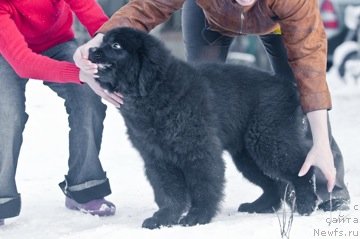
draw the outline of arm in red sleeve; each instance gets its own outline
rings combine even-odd
[[[3,9],[0,9],[0,21],[1,25],[0,38],[0,54],[12,67],[19,76],[23,78],[29,78],[42,80],[51,82],[64,83],[80,83],[79,76],[79,69],[72,63],[64,61],[58,61],[45,56],[43,56],[32,51],[28,46],[23,36],[20,32],[11,18],[10,13]]]
[[[72,10],[76,15],[81,23],[85,26],[91,36],[93,37],[96,32],[108,19],[108,18],[98,3],[97,3],[93,0],[65,0],[69,5]]]

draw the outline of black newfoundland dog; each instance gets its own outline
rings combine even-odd
[[[190,65],[173,57],[160,41],[149,34],[128,28],[119,28],[106,33],[101,47],[90,49],[89,59],[99,65],[99,82],[102,87],[112,92],[121,92],[124,96],[124,104],[120,110],[127,126],[129,138],[144,159],[147,178],[153,188],[159,210],[143,222],[143,227],[152,228],[177,224],[186,225],[204,224],[210,222],[216,213],[223,195],[224,181],[224,163],[222,157],[223,150],[227,150],[231,155],[238,169],[249,180],[263,189],[263,193],[256,201],[239,205],[239,212],[270,212],[279,208],[282,195],[279,189],[280,182],[289,182],[294,188],[296,195],[296,209],[301,214],[310,214],[316,207],[317,196],[314,191],[312,171],[300,178],[297,175],[311,146],[308,124],[300,107],[296,88],[293,83],[275,77],[268,73],[238,65],[210,64]]]

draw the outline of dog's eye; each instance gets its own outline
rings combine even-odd
[[[114,43],[110,46],[114,49],[121,49],[121,48],[120,44],[115,42],[116,43]]]

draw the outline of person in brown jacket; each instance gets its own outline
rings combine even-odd
[[[319,205],[320,209],[327,211],[332,210],[347,210],[350,201],[350,197],[344,182],[344,168],[342,155],[331,134],[327,111],[332,107],[330,94],[326,81],[326,69],[327,41],[318,6],[317,0],[203,0],[132,0],[120,9],[98,30],[98,34],[91,40],[79,48],[74,55],[75,62],[82,70],[81,77],[83,81],[93,84],[97,69],[96,65],[87,60],[88,48],[99,46],[105,33],[114,28],[123,26],[149,31],[159,24],[167,20],[171,14],[182,7],[182,28],[186,51],[187,61],[225,61],[233,37],[238,35],[255,34],[259,35],[264,45],[275,74],[294,80],[298,86],[302,108],[309,121],[313,140],[313,146],[308,154],[298,176],[304,176],[313,165],[321,170],[316,170],[316,191],[322,201]],[[332,152],[330,145],[339,150]]]

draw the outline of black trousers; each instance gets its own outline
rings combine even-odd
[[[186,0],[183,7],[182,16],[183,37],[185,46],[185,53],[187,61],[192,62],[225,62],[233,38],[208,29],[207,21],[201,8],[196,4],[195,0]],[[288,61],[287,53],[283,43],[281,35],[277,34],[264,35],[259,36],[263,44],[274,73],[295,82],[294,76]],[[344,181],[344,167],[342,155],[331,133],[329,121],[328,121],[330,140],[334,157],[335,165],[337,172],[336,184],[332,194],[332,198],[349,200],[349,194]],[[330,196],[327,190],[327,180],[319,170],[315,169],[316,177],[316,190],[318,195],[322,201],[328,201]]]

